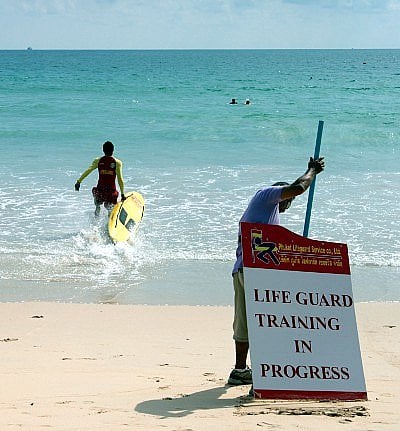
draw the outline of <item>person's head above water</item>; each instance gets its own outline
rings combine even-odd
[[[103,145],[103,151],[106,156],[110,156],[112,155],[114,150],[114,146],[111,141],[106,141]]]

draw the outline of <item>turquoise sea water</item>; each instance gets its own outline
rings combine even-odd
[[[281,180],[292,181],[305,171],[308,157],[313,154],[318,121],[325,120],[321,152],[326,158],[326,171],[318,177],[309,237],[317,239],[348,243],[355,300],[400,300],[400,231],[399,227],[400,157],[400,50],[246,50],[242,51],[0,51],[0,143],[2,151],[0,177],[0,301],[47,300],[90,302],[207,304],[232,304],[231,270],[234,260],[238,220],[256,188]],[[146,213],[135,244],[111,245],[106,237],[106,213],[97,224],[93,218],[93,205],[90,190],[96,182],[95,172],[83,182],[80,193],[74,192],[74,182],[100,152],[103,141],[110,139],[116,146],[115,155],[123,160],[126,190],[139,190],[146,198]],[[289,212],[282,216],[282,225],[302,234],[307,194],[297,198]],[[232,97],[237,98],[239,105],[228,105]],[[246,97],[253,103],[244,106]]]

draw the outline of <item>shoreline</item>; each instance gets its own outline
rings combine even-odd
[[[319,431],[322,425],[328,431],[344,426],[349,430],[398,430],[400,391],[400,302],[368,302],[355,305],[368,400],[359,402],[269,401],[252,400],[247,397],[249,386],[227,387],[226,380],[235,360],[232,336],[233,307],[220,306],[85,304],[52,302],[0,302],[0,357],[2,388],[0,392],[0,428],[10,430],[28,430],[52,427],[58,430],[102,430],[115,431],[123,429],[212,430],[296,429]]]
[[[131,285],[129,280],[124,282],[122,278],[114,278],[101,285],[96,280],[84,281],[77,279],[69,279],[56,276],[45,279],[4,279],[2,284],[1,297],[2,302],[38,301],[49,302],[102,304],[100,303],[142,305],[232,306],[233,302],[233,290],[231,273],[233,262],[224,262],[196,261],[181,261],[178,268],[174,268],[170,263],[161,265],[155,272],[148,273],[137,284]],[[352,267],[352,293],[355,303],[372,302],[385,302],[400,301],[400,295],[398,287],[398,281],[400,274],[398,268],[385,269],[381,268]]]

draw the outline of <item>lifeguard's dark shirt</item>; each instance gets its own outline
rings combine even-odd
[[[124,192],[124,181],[122,175],[122,162],[118,159],[114,157],[110,156],[105,156],[94,159],[92,163],[89,167],[81,176],[77,181],[80,183],[93,171],[98,168],[99,177],[97,187],[111,187],[111,190],[116,190],[115,182],[116,178],[122,195]]]
[[[99,177],[97,187],[100,189],[106,189],[110,191],[116,190],[115,180],[116,178],[116,165],[117,167],[116,160],[111,156],[104,156],[99,159],[98,164],[98,169]]]

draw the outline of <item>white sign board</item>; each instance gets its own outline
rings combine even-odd
[[[346,244],[317,241],[302,237],[280,226],[241,223],[246,303],[254,393],[257,398],[291,399],[339,399],[344,400],[367,399],[352,294],[350,270]]]

